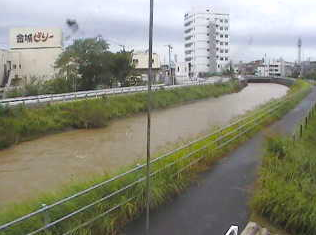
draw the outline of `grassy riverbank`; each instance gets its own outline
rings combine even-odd
[[[315,111],[313,116],[309,121],[307,128],[303,133],[303,137],[294,143],[291,139],[279,136],[272,136],[268,137],[267,148],[260,171],[260,175],[259,184],[252,201],[253,208],[256,214],[265,218],[275,225],[286,230],[290,233],[299,235],[316,234],[316,115]]]
[[[309,91],[309,86],[305,83],[299,82],[292,87],[289,94],[295,95],[272,113],[267,114],[261,124],[250,131],[246,135],[237,136],[243,131],[250,127],[257,122],[252,122],[253,119],[261,117],[263,113],[275,106],[279,101],[275,100],[247,114],[241,121],[198,141],[192,143],[185,148],[172,153],[160,161],[158,161],[152,165],[152,172],[158,172],[151,178],[152,202],[153,208],[171,199],[176,195],[182,192],[190,183],[196,179],[198,173],[207,169],[218,159],[233,149],[265,125],[280,117],[301,100]],[[98,203],[83,213],[80,213],[76,216],[61,223],[57,226],[50,229],[51,234],[61,234],[67,230],[81,224],[99,214],[104,212],[121,203],[123,204],[119,210],[115,210],[109,215],[94,222],[93,225],[75,234],[114,234],[128,222],[140,215],[144,211],[145,202],[144,198],[145,192],[145,181],[140,181],[139,183],[102,203]],[[104,175],[95,177],[89,181],[83,182],[73,183],[55,193],[47,194],[33,200],[9,207],[0,213],[0,224],[7,222],[40,208],[40,204],[44,203],[49,205],[61,199],[83,190],[113,177],[113,175]],[[141,179],[145,174],[143,169],[132,174],[126,175],[123,179],[112,182],[105,187],[101,187],[62,205],[50,210],[49,215],[51,221],[58,219],[67,214],[74,211],[107,195],[113,194],[116,190],[126,187],[137,179]],[[16,226],[7,231],[6,235],[17,234],[23,234],[42,225],[45,215],[41,214],[32,219]],[[218,148],[224,143],[228,143],[222,148]],[[133,197],[132,201],[126,202],[130,197]],[[196,164],[190,166],[191,162],[196,162]],[[125,168],[120,172],[126,172]],[[187,166],[184,171],[181,170]]]
[[[10,108],[0,107],[0,149],[6,148],[14,144],[52,133],[59,132],[74,128],[76,129],[105,127],[112,119],[124,117],[145,111],[147,106],[147,98],[146,93],[136,93],[134,94],[104,97],[97,99],[93,99],[57,104],[48,105],[44,107],[32,108],[28,108],[21,106],[14,108]],[[218,97],[222,95],[240,91],[245,86],[236,82],[231,82],[223,84],[207,85],[187,87],[170,90],[160,90],[153,93],[153,105],[154,109],[165,108],[169,106],[175,105],[191,101],[212,97]]]

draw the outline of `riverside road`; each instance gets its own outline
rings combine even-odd
[[[262,130],[251,139],[244,143],[217,163],[208,171],[200,175],[200,179],[182,194],[169,203],[156,210],[151,212],[150,223],[150,235],[224,235],[231,225],[238,225],[240,229],[244,228],[249,219],[249,206],[248,206],[251,189],[257,177],[256,173],[261,161],[260,158],[263,154],[263,150],[265,141],[264,134],[267,130]],[[298,123],[307,113],[316,99],[316,88],[314,88],[310,95],[305,98],[296,108],[292,110],[280,120],[265,129],[282,134],[291,134]],[[131,223],[122,234],[133,235],[145,234],[145,216],[143,216]]]

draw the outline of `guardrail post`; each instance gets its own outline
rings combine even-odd
[[[308,117],[306,117],[305,120],[305,127],[307,127],[308,123]]]
[[[45,210],[43,213],[43,221],[45,226],[49,224],[51,220],[50,219],[49,213],[48,210]],[[43,209],[47,208],[47,205],[45,204],[40,205],[43,207],[41,208],[45,208]],[[49,231],[45,230],[45,233],[48,234],[48,232]]]

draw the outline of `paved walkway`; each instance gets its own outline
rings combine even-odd
[[[157,210],[151,212],[150,229],[150,235],[224,235],[231,225],[238,225],[242,230],[245,226],[249,219],[249,207],[248,209],[249,190],[256,179],[256,170],[260,162],[260,157],[263,153],[264,139],[264,131],[261,131],[252,138],[243,144],[237,149],[221,160],[207,172],[201,174],[200,180],[189,188],[182,194],[166,205],[161,207]],[[291,111],[281,120],[268,127],[272,130],[284,134],[288,134],[292,133],[297,124],[307,113],[312,104],[316,99],[316,87],[312,93],[301,102],[295,109]],[[132,235],[140,235],[145,234],[144,230],[145,226],[145,215],[133,222],[128,226],[123,234]]]

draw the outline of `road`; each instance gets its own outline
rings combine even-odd
[[[199,180],[173,201],[151,212],[150,229],[150,235],[218,235],[225,234],[231,225],[237,225],[242,229],[244,228],[249,219],[249,193],[257,177],[256,173],[260,162],[260,158],[263,154],[264,141],[264,136],[265,130],[262,130],[249,140],[240,146],[221,160],[208,171],[201,174]],[[279,121],[268,127],[271,131],[283,134],[291,134],[299,121],[306,115],[312,104],[316,99],[316,89],[314,88],[311,94],[302,101],[296,108],[292,110]],[[144,215],[137,220],[129,224],[122,234],[133,235],[138,235],[145,234],[145,219]]]

